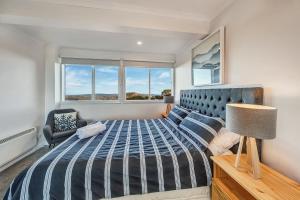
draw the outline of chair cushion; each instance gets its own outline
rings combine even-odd
[[[56,138],[67,137],[73,135],[76,131],[78,129],[73,129],[69,130],[60,132],[57,132],[53,133],[52,137],[55,139]]]
[[[54,132],[61,132],[73,129],[76,129],[77,116],[77,112],[68,112],[70,113],[66,113],[54,114]]]

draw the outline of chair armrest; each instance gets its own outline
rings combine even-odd
[[[52,136],[53,134],[52,129],[50,125],[45,125],[43,128],[43,132],[45,137],[48,142],[51,141]]]
[[[87,121],[82,119],[78,119],[77,122],[77,128],[79,128],[83,127],[87,125]]]
[[[43,128],[43,132],[48,134],[48,133],[52,135],[52,129],[50,125],[45,125]]]

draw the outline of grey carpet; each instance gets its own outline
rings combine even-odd
[[[42,156],[49,151],[48,145],[39,149],[32,154],[24,158],[18,162],[0,173],[0,199],[3,199],[5,193],[11,182],[21,171],[25,169],[31,165],[38,159]]]

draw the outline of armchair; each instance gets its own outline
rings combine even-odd
[[[79,128],[87,125],[87,121],[83,119],[79,116],[78,111],[77,114],[76,129],[75,129],[59,132],[54,132],[54,114],[67,113],[72,112],[76,112],[76,110],[72,109],[59,109],[49,112],[46,122],[46,125],[44,126],[43,131],[45,137],[49,145],[49,149],[51,146],[55,146],[56,143],[59,143],[63,141],[73,134],[77,131],[77,128]]]

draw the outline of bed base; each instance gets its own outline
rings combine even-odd
[[[140,195],[132,195],[114,198],[111,199],[116,200],[209,200],[211,199],[210,192],[210,186],[202,186],[204,187],[199,187],[195,188],[178,190],[152,193]]]

